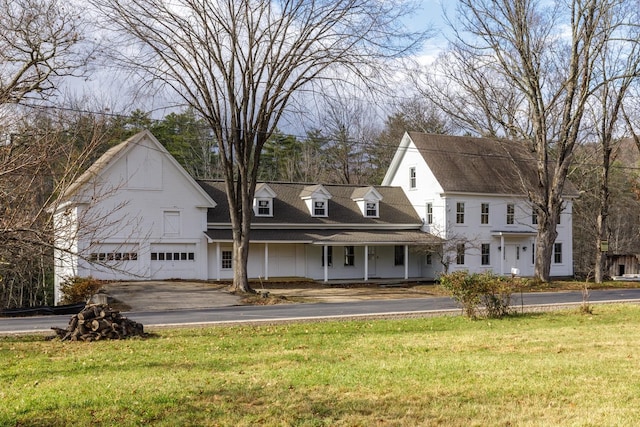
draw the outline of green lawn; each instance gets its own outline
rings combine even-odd
[[[582,315],[574,311],[522,315],[502,320],[471,321],[462,317],[288,324],[272,326],[211,327],[196,329],[157,330],[151,339],[86,343],[43,341],[42,337],[0,338],[0,426],[134,425],[317,426],[404,426],[427,425],[460,426],[568,425],[585,426],[630,426],[640,420],[640,305],[595,306],[594,315]]]

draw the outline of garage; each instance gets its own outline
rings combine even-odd
[[[197,277],[196,267],[197,249],[196,244],[151,244],[150,249],[150,257],[151,279],[171,279],[175,278],[186,279]]]

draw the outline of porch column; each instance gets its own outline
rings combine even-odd
[[[365,245],[364,248],[364,281],[368,281],[368,245]]]
[[[409,259],[408,255],[409,255],[408,249],[409,247],[408,245],[404,245],[404,257],[405,261],[404,270],[404,279],[406,280],[408,279],[409,263]]]
[[[221,261],[220,256],[221,258],[220,242],[216,242],[216,268],[215,266],[216,272],[216,277],[219,282],[221,279],[221,270],[220,272],[221,266]]]
[[[500,258],[500,274],[504,276],[504,261],[506,248],[505,247],[504,239],[504,235],[501,234],[500,244],[501,249]]]
[[[324,271],[324,282],[328,282],[328,263],[329,265],[328,258],[328,247],[327,245],[323,245],[323,249]]]
[[[265,242],[264,253],[264,270],[265,280],[269,280],[269,265],[268,260],[269,248],[269,244]]]

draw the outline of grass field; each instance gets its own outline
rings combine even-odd
[[[311,426],[412,426],[419,425],[466,426],[631,426],[640,419],[640,305],[595,306],[594,315],[582,315],[574,311],[522,315],[500,320],[471,321],[462,317],[442,317],[419,319],[309,323],[274,325],[158,330],[148,339],[86,343],[45,341],[40,337],[0,338],[0,426],[134,425]]]

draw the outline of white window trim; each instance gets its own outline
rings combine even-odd
[[[379,216],[379,202],[377,201],[365,201],[365,217],[370,218],[378,218]],[[369,204],[371,204],[374,206],[373,211],[374,209],[374,214],[369,214]]]
[[[328,217],[328,200],[324,200],[314,199],[312,201],[312,217]],[[316,211],[316,203],[323,203],[324,208],[323,206],[324,213],[322,214],[317,214]]]
[[[417,189],[417,168],[414,166],[410,166],[409,169],[409,190],[413,190]]]
[[[273,215],[273,199],[269,198],[257,198],[256,200],[256,204],[255,215],[261,217],[272,217]],[[267,202],[268,213],[260,213],[261,206],[260,206],[262,202]]]

